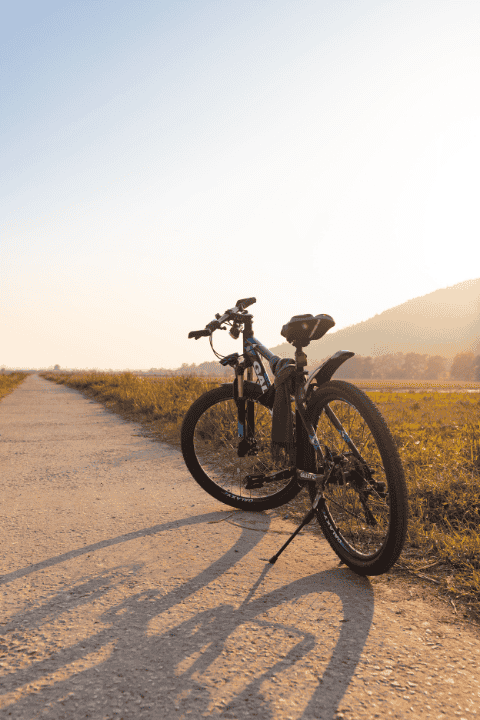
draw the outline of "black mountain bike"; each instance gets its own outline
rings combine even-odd
[[[391,434],[379,410],[361,390],[347,382],[330,380],[338,367],[355,353],[338,351],[309,375],[305,370],[307,358],[303,349],[313,340],[321,338],[335,323],[329,315],[295,315],[282,329],[282,334],[295,348],[295,360],[276,357],[253,336],[252,317],[245,309],[255,302],[255,297],[237,300],[236,306],[219,315],[202,330],[189,332],[189,338],[209,337],[213,351],[223,366],[231,366],[235,373],[234,381],[208,391],[195,401],[184,418],[181,434],[182,453],[189,471],[200,486],[215,498],[235,508],[261,511],[284,505],[306,487],[309,493],[311,508],[300,525],[270,562],[274,562],[303,526],[316,517],[326,538],[343,563],[360,575],[376,575],[386,572],[400,556],[407,530],[407,490],[401,462]],[[213,348],[211,333],[230,325],[230,335],[236,339],[243,331],[243,353],[222,357]],[[271,383],[261,358],[269,362],[275,381]],[[258,381],[252,382],[254,370]]]

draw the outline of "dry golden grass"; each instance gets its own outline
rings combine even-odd
[[[395,571],[409,571],[427,579],[459,600],[476,616],[480,614],[480,394],[459,391],[458,382],[446,392],[435,392],[417,387],[417,392],[398,391],[400,381],[396,381],[396,392],[377,390],[368,394],[385,416],[398,448],[404,466],[409,490],[410,514],[408,542]],[[143,378],[130,373],[117,374],[87,373],[68,374],[48,373],[43,377],[74,387],[106,404],[110,408],[126,417],[143,423],[151,434],[178,447],[181,422],[191,403],[205,391],[220,384],[223,380],[190,376],[163,378]],[[305,499],[303,493],[279,511],[298,518],[305,510]],[[479,386],[479,383],[464,383],[463,387]]]
[[[480,392],[480,382],[470,381],[464,381],[444,379],[440,380],[396,380],[398,379],[380,380],[353,379],[355,380],[348,380],[364,390],[397,391],[404,391],[409,390],[418,392],[429,391],[435,392],[470,391],[475,391]]]
[[[371,392],[370,396],[382,411],[390,427],[401,456],[409,487],[411,514],[409,536],[409,550],[404,557],[418,558],[421,566],[427,556],[431,562],[438,562],[436,575],[443,575],[442,584],[470,603],[480,615],[480,394],[459,392],[395,393]]]
[[[7,374],[0,374],[0,398],[2,398],[13,390],[26,378],[28,373],[18,372],[14,372]]]

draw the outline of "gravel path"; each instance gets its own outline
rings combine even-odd
[[[475,626],[461,625],[446,605],[422,594],[422,587],[389,577],[361,579],[339,564],[326,542],[313,531],[302,533],[273,567],[264,562],[282,543],[292,526],[272,514],[234,511],[208,497],[191,479],[177,450],[143,436],[140,426],[125,421],[75,391],[33,375],[0,403],[0,456],[2,487],[2,554],[0,652],[1,685],[0,718],[125,719],[202,718],[280,720],[391,718],[480,718],[480,641]]]

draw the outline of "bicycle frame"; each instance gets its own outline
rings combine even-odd
[[[296,450],[296,467],[299,478],[306,480],[317,480],[316,474],[304,470],[307,459],[311,461],[312,448],[322,466],[325,458],[314,427],[307,416],[306,398],[314,380],[317,385],[328,382],[338,367],[355,353],[347,351],[339,351],[311,373],[306,380],[306,370],[307,358],[302,348],[297,347],[295,353],[295,391],[294,395],[297,433]],[[254,449],[254,412],[253,403],[243,400],[243,392],[244,372],[251,373],[251,367],[255,372],[264,396],[271,390],[272,384],[262,361],[262,357],[271,363],[277,357],[253,335],[252,316],[245,316],[243,334],[243,350],[244,362],[235,364],[234,395],[238,409],[238,419],[239,455],[246,454]],[[358,459],[362,460],[360,453],[331,409],[326,407],[325,412],[353,453]]]

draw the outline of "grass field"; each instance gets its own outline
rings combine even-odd
[[[14,372],[7,374],[0,374],[0,399],[9,393],[19,385],[26,377],[28,373],[18,372]]]
[[[392,388],[389,380],[387,390],[376,389],[367,393],[384,414],[396,442],[406,472],[410,501],[410,516],[408,542],[396,568],[422,577],[448,593],[452,603],[459,601],[462,607],[480,619],[480,394],[465,391],[477,383],[464,383],[469,387],[450,386],[443,392],[416,384],[414,392],[409,392],[413,385]],[[178,447],[181,422],[191,403],[205,391],[220,384],[220,380],[183,376],[151,379],[138,377],[131,373],[116,374],[88,373],[69,374],[45,373],[44,377],[77,389],[95,398],[123,416],[143,423],[154,436]],[[305,508],[303,494],[281,509],[279,513],[300,517]]]
[[[480,382],[470,381],[464,381],[444,379],[440,380],[397,380],[393,379],[387,380],[372,380],[356,379],[350,381],[364,390],[369,390],[374,391],[378,390],[385,391],[402,391],[423,392],[427,391],[432,392],[480,392]]]

